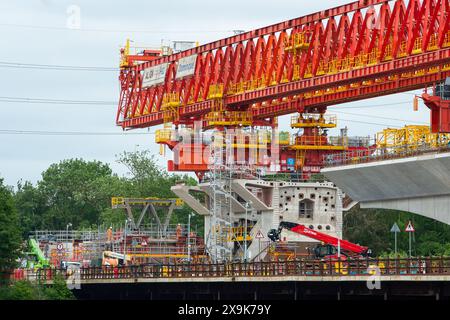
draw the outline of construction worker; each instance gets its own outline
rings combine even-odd
[[[107,246],[109,250],[113,250],[112,249],[113,233],[112,226],[110,226],[107,231],[106,233],[107,237]]]
[[[107,231],[107,241],[110,242],[113,240],[113,234],[112,227],[109,227]]]
[[[177,224],[176,231],[176,238],[179,239],[181,237],[182,233],[182,229],[181,224]]]

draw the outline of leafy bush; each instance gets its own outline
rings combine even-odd
[[[60,276],[56,276],[52,285],[46,285],[46,286],[33,283],[25,280],[14,282],[4,286],[0,287],[0,300],[71,300],[75,299],[74,295],[67,287],[65,280]]]

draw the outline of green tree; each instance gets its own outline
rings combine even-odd
[[[176,196],[169,189],[180,180],[190,185],[195,185],[196,181],[192,177],[169,174],[157,165],[149,151],[137,151],[135,152],[125,152],[117,156],[117,162],[125,166],[129,171],[126,176],[120,177],[114,174],[108,165],[95,161],[88,162],[81,159],[69,159],[50,166],[42,175],[42,179],[34,187],[32,183],[19,181],[14,197],[19,213],[20,223],[23,227],[23,236],[26,237],[30,231],[41,229],[48,229],[52,230],[65,229],[67,224],[71,222],[74,229],[85,229],[105,225],[123,225],[125,220],[125,210],[111,210],[111,197],[117,196],[128,197],[150,197],[171,198]],[[182,210],[175,210],[171,223],[187,223],[187,214],[192,210],[187,207]],[[193,225],[197,225],[197,230],[201,230],[203,223],[202,217],[196,217],[192,219]]]
[[[68,223],[72,223],[73,228],[85,227],[97,224],[101,212],[110,202],[109,195],[103,194],[100,185],[108,183],[112,176],[112,171],[108,165],[97,161],[85,161],[81,159],[72,159],[62,161],[57,164],[52,164],[42,175],[42,180],[38,182],[38,191],[45,200],[45,208],[42,213],[42,227],[48,228],[64,229]]]
[[[14,195],[15,205],[19,214],[19,219],[22,230],[22,236],[25,240],[31,231],[43,228],[42,221],[42,215],[46,208],[45,203],[45,199],[39,191],[38,189],[33,186],[33,184],[27,181],[25,182],[19,181],[17,185],[17,190]]]
[[[0,287],[0,300],[40,300],[42,297],[41,293],[38,287],[34,285],[30,282],[25,280],[21,280],[13,283],[7,286]]]
[[[394,236],[390,230],[395,221],[402,231],[398,235],[398,250],[405,253],[409,253],[409,246],[408,233],[404,231],[409,221],[413,222],[415,229],[413,236],[413,255],[423,256],[438,255],[446,255],[449,253],[450,241],[450,226],[435,220],[407,212],[392,210],[370,209],[361,209],[356,207],[344,215],[344,237],[350,241],[359,243],[370,247],[376,255],[390,255],[394,250]]]
[[[21,244],[21,232],[19,224],[19,218],[15,208],[12,194],[10,189],[3,185],[3,179],[0,179],[0,272],[8,272],[16,267],[18,258],[20,254]]]
[[[133,194],[129,196],[142,197],[146,197],[150,196],[159,197],[173,197],[174,195],[170,190],[170,189],[180,177],[175,175],[170,175],[156,164],[154,157],[148,150],[143,150],[145,151],[125,152],[117,156],[117,162],[126,166],[129,171],[128,176],[131,189],[127,190]]]
[[[45,287],[44,286],[43,293],[46,300],[71,300],[75,299],[74,295],[73,294],[68,288],[66,282],[62,276],[58,275],[53,279],[53,284]]]
[[[6,286],[0,287],[0,300],[71,300],[75,299],[74,295],[68,288],[65,281],[62,276],[57,275],[54,279],[53,285],[42,285],[25,280],[17,281]]]

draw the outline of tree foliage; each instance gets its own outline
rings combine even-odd
[[[42,179],[38,184],[38,189],[41,195],[45,200],[46,209],[42,217],[44,223],[51,225],[57,229],[64,229],[69,222],[75,227],[89,226],[98,223],[98,217],[103,207],[109,202],[106,195],[99,193],[99,185],[106,182],[112,175],[112,171],[108,165],[95,161],[87,162],[81,159],[70,159],[50,166],[42,175]]]
[[[96,161],[87,161],[80,159],[68,159],[52,165],[42,174],[42,178],[35,186],[29,182],[19,181],[14,197],[16,206],[19,212],[20,223],[23,227],[23,238],[35,230],[64,230],[70,222],[73,229],[95,228],[101,225],[123,225],[125,220],[125,210],[111,209],[111,198],[116,196],[127,197],[149,197],[172,198],[176,196],[169,190],[179,179],[195,185],[195,180],[187,176],[171,175],[157,165],[152,155],[147,151],[137,151],[135,152],[125,152],[117,156],[117,162],[124,165],[129,171],[127,175],[123,177],[113,174],[109,165]],[[188,207],[174,211],[172,223],[183,223],[187,221]],[[200,226],[203,224],[200,217],[196,217],[192,221]]]
[[[401,231],[398,235],[398,251],[405,253],[409,252],[409,237],[408,233],[404,231],[409,221],[413,222],[415,229],[412,240],[413,255],[426,256],[431,256],[450,255],[450,226],[432,219],[410,213],[393,210],[371,209],[360,209],[356,207],[347,213],[344,218],[344,237],[354,242],[369,246],[375,254],[382,255],[388,255],[394,251],[394,235],[390,231],[393,224],[397,223]]]
[[[39,284],[24,280],[14,282],[9,285],[0,287],[0,300],[71,300],[75,299],[74,295],[68,288],[65,281],[61,276],[56,275],[53,284],[44,286]]]
[[[11,191],[3,185],[3,179],[0,179],[0,272],[6,272],[12,269],[16,266],[18,257],[19,257],[21,246],[21,234],[18,215],[14,203]]]

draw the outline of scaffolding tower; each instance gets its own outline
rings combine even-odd
[[[232,226],[231,219],[232,215],[231,200],[231,179],[226,179],[225,175],[229,172],[231,178],[231,171],[226,169],[227,149],[222,148],[222,143],[214,143],[212,149],[212,162],[211,169],[209,173],[211,190],[210,197],[210,209],[211,213],[209,221],[209,230],[206,241],[206,249],[210,256],[212,262],[229,261],[232,256],[232,251],[226,236],[226,230]],[[222,134],[215,134],[215,139],[223,139]],[[225,186],[229,184],[228,188]]]

